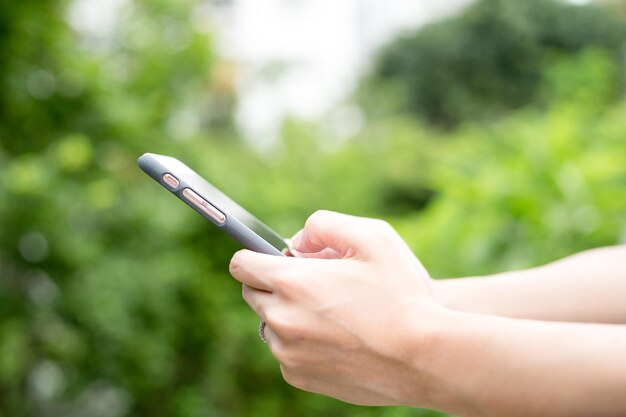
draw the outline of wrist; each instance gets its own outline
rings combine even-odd
[[[498,314],[498,299],[490,295],[494,288],[494,284],[501,281],[497,277],[503,277],[505,274],[493,275],[495,276],[484,277],[480,276],[437,280],[433,282],[432,287],[433,297],[437,303],[444,307],[449,309],[468,313],[489,314]]]
[[[431,286],[432,295],[436,303],[446,308],[453,310],[465,311],[467,308],[464,296],[463,286],[468,278],[464,279],[449,279],[433,280]]]
[[[412,316],[412,320],[405,330],[404,335],[404,343],[398,351],[401,352],[400,360],[406,373],[402,378],[398,378],[401,382],[397,399],[398,404],[414,407],[447,410],[447,401],[450,394],[447,385],[446,376],[442,374],[439,364],[445,359],[439,350],[442,344],[447,340],[448,336],[461,321],[463,313],[457,312],[434,303],[425,315],[423,309]]]
[[[480,415],[475,408],[475,400],[476,392],[472,391],[474,385],[459,365],[465,360],[474,361],[463,353],[467,329],[482,325],[481,316],[437,306],[428,316],[422,315],[423,319],[415,321],[409,333],[408,344],[403,351],[407,353],[406,366],[411,376],[411,381],[403,385],[401,404],[413,407],[434,409],[452,413],[467,413],[470,409],[473,415]]]

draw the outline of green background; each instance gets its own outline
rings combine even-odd
[[[191,24],[195,2],[188,0],[135,0],[125,7],[110,39],[88,38],[67,25],[68,2],[60,0],[0,2],[0,417],[39,416],[143,417],[242,416],[434,416],[440,413],[399,407],[364,408],[296,390],[283,382],[277,364],[256,334],[257,319],[241,299],[240,285],[228,276],[228,262],[238,245],[163,190],[136,167],[136,157],[147,151],[172,155],[182,159],[286,237],[297,231],[312,212],[322,208],[389,220],[436,278],[492,273],[541,264],[587,248],[620,243],[626,236],[626,102],[624,98],[624,2],[573,6],[550,0],[483,0],[459,16],[404,35],[381,51],[351,102],[364,110],[365,126],[350,138],[337,137],[325,123],[285,122],[281,140],[269,154],[254,152],[236,133],[231,118],[235,98],[228,86],[229,66],[213,52],[211,35]]]

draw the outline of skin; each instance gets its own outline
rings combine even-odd
[[[451,308],[463,311],[519,318],[540,320],[626,324],[626,303],[623,298],[626,293],[626,245],[595,249],[580,253],[550,264],[527,270],[503,273],[487,277],[476,277],[460,279],[432,281],[437,301]]]
[[[557,266],[527,272],[528,281],[517,275],[483,279],[471,278],[467,285],[433,282],[424,268],[396,232],[386,222],[321,211],[311,216],[292,242],[294,257],[275,257],[243,250],[234,255],[230,267],[231,274],[243,284],[243,298],[267,324],[265,335],[286,381],[297,388],[327,395],[352,403],[367,405],[404,405],[437,409],[464,416],[625,416],[626,410],[626,326],[530,320],[510,317],[559,320],[569,317],[587,319],[603,318],[607,322],[624,322],[623,307],[613,292],[623,291],[623,264],[619,255],[572,259]],[[564,275],[551,281],[547,295],[537,298],[540,277],[560,275]],[[616,262],[612,270],[585,266],[591,260]],[[570,286],[565,281],[575,271],[577,284]],[[584,290],[591,290],[594,302],[586,302]],[[558,307],[549,306],[550,296],[554,298]],[[586,274],[603,271],[589,278]],[[592,281],[605,288],[596,289]],[[504,296],[506,301],[491,299]],[[495,284],[501,277],[505,284]],[[488,294],[481,294],[482,285]],[[584,314],[577,310],[591,309]]]

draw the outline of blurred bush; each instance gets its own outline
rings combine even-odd
[[[624,43],[626,39],[626,23],[612,11],[592,3],[583,6],[570,4],[560,0],[479,0],[458,16],[425,27],[402,36],[382,50],[367,84],[370,88],[384,86],[390,90],[391,111],[404,110],[432,124],[442,127],[454,126],[465,120],[490,120],[511,110],[530,105],[546,104],[540,85],[544,69],[562,56],[578,52],[586,48],[604,49],[620,69],[616,85],[607,99],[618,99],[623,91],[625,72]],[[370,94],[372,101],[364,100],[371,112],[380,112],[380,94]]]
[[[232,132],[225,93],[215,87],[214,72],[218,58],[212,54],[210,36],[192,23],[198,10],[192,1],[134,1],[121,11],[121,23],[105,38],[67,26],[70,3],[49,0],[0,3],[0,231],[0,416],[186,417],[191,416],[425,416],[441,414],[405,408],[366,409],[293,389],[283,383],[278,367],[256,334],[257,319],[240,298],[240,286],[227,275],[227,264],[237,245],[142,174],[135,165],[135,158],[146,151],[177,155],[285,236],[296,232],[310,213],[319,207],[391,220],[436,277],[488,273],[542,263],[585,248],[618,242],[625,226],[626,199],[621,197],[626,181],[626,103],[617,97],[622,68],[608,48],[577,48],[542,67],[535,93],[542,106],[528,106],[494,123],[468,122],[447,133],[433,131],[408,116],[394,115],[379,118],[341,146],[320,126],[289,122],[271,158],[251,152]]]
[[[626,199],[620,197],[626,185],[626,102],[607,107],[597,106],[611,84],[611,60],[601,53],[589,51],[572,57],[548,73],[556,81],[544,90],[551,91],[554,102],[545,109],[526,109],[489,126],[470,124],[448,135],[436,152],[428,186],[438,192],[425,211],[399,219],[397,225],[416,252],[427,261],[431,273],[441,276],[464,276],[521,268],[543,263],[592,247],[614,244],[625,240]],[[589,81],[563,89],[562,84],[572,79]],[[453,264],[450,260],[450,253],[455,253]]]

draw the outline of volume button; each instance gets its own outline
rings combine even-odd
[[[183,195],[184,197],[195,205],[199,207],[201,207],[204,200],[197,194],[189,188],[185,188],[183,191]]]
[[[221,224],[225,222],[225,215],[220,211],[212,205],[206,201],[203,201],[202,207],[206,213],[210,216],[216,221]]]
[[[224,214],[193,191],[186,187],[183,191],[183,196],[191,203],[196,207],[206,214],[215,221],[220,224],[225,223],[226,217]]]

